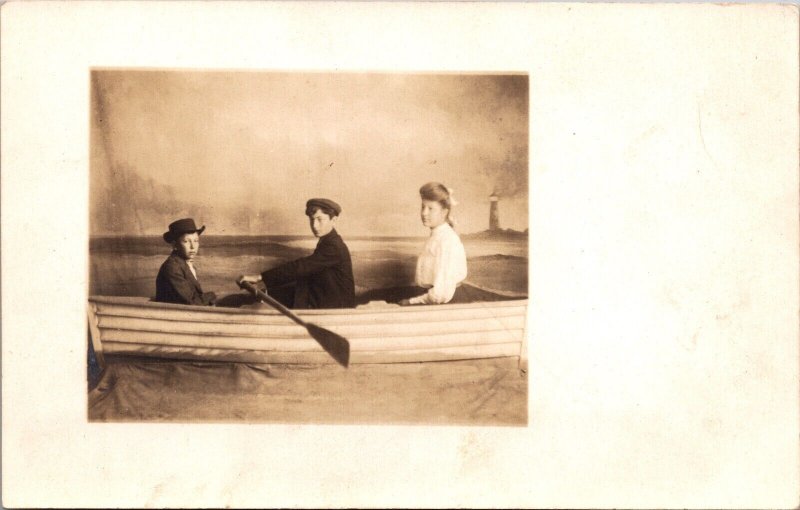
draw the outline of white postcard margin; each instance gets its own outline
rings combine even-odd
[[[3,504],[14,507],[199,507],[427,506],[442,507],[797,507],[800,487],[798,343],[798,10],[788,5],[683,5],[318,3],[14,2],[2,6],[2,234]],[[530,378],[528,427],[338,426],[234,424],[88,424],[86,418],[86,315],[88,210],[89,71],[91,67],[356,71],[510,71],[530,73]]]

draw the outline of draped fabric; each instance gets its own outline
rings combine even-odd
[[[107,365],[88,395],[88,417],[90,421],[269,422],[298,423],[409,423],[524,426],[527,422],[527,374],[518,370],[516,358],[451,362],[374,365],[352,365],[347,369],[334,365],[317,366],[198,362],[119,357],[107,360]]]

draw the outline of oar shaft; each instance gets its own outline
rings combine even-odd
[[[267,294],[259,290],[253,285],[248,282],[239,281],[239,286],[247,290],[252,293],[263,302],[271,306],[298,324],[305,327],[310,336],[327,352],[340,364],[346,368],[349,363],[350,349],[350,345],[347,339],[337,334],[313,324],[307,323],[301,319],[286,307]]]
[[[288,308],[272,297],[257,288],[248,282],[241,282],[240,285],[252,293],[261,300],[272,306],[285,315],[300,325],[307,327],[307,323],[300,318]]]

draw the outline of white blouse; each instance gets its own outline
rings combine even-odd
[[[449,224],[443,223],[433,229],[417,262],[415,279],[418,286],[429,288],[428,293],[409,299],[411,304],[441,304],[449,302],[453,298],[456,288],[467,276],[467,266],[465,250],[459,237]]]

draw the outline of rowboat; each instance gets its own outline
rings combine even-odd
[[[271,308],[230,308],[181,305],[153,302],[143,297],[93,296],[89,298],[88,312],[90,336],[98,360],[102,365],[104,356],[114,355],[279,364],[326,364],[335,362],[311,336],[306,328]],[[527,361],[526,324],[527,298],[500,301],[446,305],[318,310],[294,310],[302,320],[341,335],[350,342],[350,364],[424,362],[508,357],[518,359],[523,369]]]

